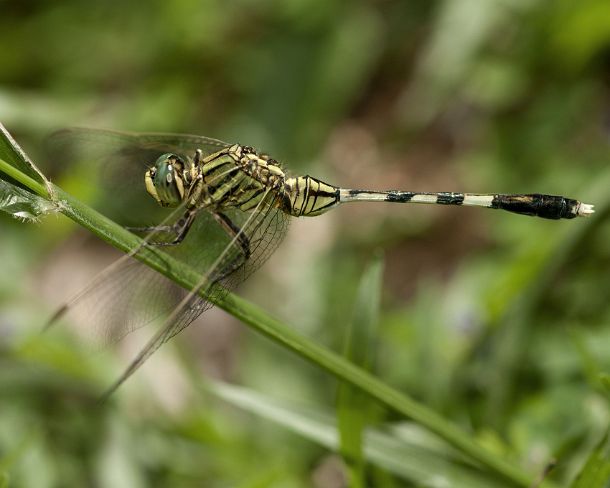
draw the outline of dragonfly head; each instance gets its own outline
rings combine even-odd
[[[176,207],[183,201],[184,195],[184,185],[183,176],[184,162],[174,154],[168,153],[159,157],[156,161],[145,173],[145,181],[146,189],[151,196],[162,206],[167,207]]]

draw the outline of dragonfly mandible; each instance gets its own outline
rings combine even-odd
[[[567,197],[542,194],[480,194],[444,192],[383,191],[344,189],[308,175],[290,176],[277,161],[251,147],[193,135],[157,133],[131,133],[91,129],[65,129],[50,138],[53,155],[61,161],[82,157],[96,166],[114,186],[121,182],[127,190],[114,194],[129,197],[146,195],[147,201],[170,212],[154,225],[127,225],[128,229],[146,236],[144,243],[159,247],[193,267],[202,277],[196,289],[184,290],[132,258],[137,250],[125,256],[98,275],[85,289],[62,306],[48,323],[53,325],[62,316],[80,307],[87,309],[96,336],[104,343],[117,341],[132,331],[152,322],[158,321],[160,327],[106,394],[111,394],[149,358],[160,346],[185,328],[217,299],[253,272],[270,256],[286,233],[289,217],[318,216],[346,202],[391,202],[483,207],[549,219],[569,219],[593,214],[593,206]],[[146,216],[152,211],[149,207],[139,211]],[[130,203],[128,209],[139,208]]]

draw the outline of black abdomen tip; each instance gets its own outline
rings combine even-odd
[[[559,219],[571,219],[577,216],[578,201],[560,196],[537,194],[529,194],[525,195],[496,195],[492,202],[492,208],[501,209],[520,214],[527,215],[556,220]]]

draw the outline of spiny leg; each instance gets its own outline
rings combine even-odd
[[[232,238],[236,240],[239,245],[241,250],[241,254],[235,256],[228,266],[220,270],[221,274],[216,278],[217,282],[225,278],[241,267],[250,257],[251,252],[250,247],[250,242],[246,234],[236,224],[232,222],[228,216],[220,212],[216,212],[212,214],[215,219]]]
[[[126,227],[126,229],[135,232],[171,232],[177,236],[170,242],[150,242],[151,245],[160,246],[171,246],[180,244],[186,236],[194,221],[197,211],[197,210],[193,208],[187,210],[181,218],[172,225],[163,225],[144,227]]]

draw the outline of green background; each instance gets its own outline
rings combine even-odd
[[[610,132],[610,5],[606,0],[432,1],[184,1],[164,2],[0,2],[0,120],[41,167],[43,138],[50,130],[72,125],[139,131],[188,132],[251,145],[271,154],[295,174],[306,173],[345,187],[423,191],[532,192],[562,194],[597,205],[594,218],[556,222],[478,209],[355,203],[314,219],[295,219],[282,247],[238,292],[330,350],[344,352],[363,270],[379,251],[385,256],[379,322],[359,346],[375,376],[443,415],[491,451],[536,477],[553,458],[559,462],[549,478],[561,486],[570,483],[605,430],[610,416],[607,372],[610,367],[610,170],[607,163]],[[159,352],[102,407],[95,406],[96,394],[119,373],[142,344],[130,336],[113,354],[88,354],[68,326],[58,335],[40,336],[40,329],[53,310],[118,254],[64,218],[51,216],[32,226],[0,213],[0,487],[4,476],[10,486],[145,486],[336,487],[346,482],[341,458],[316,437],[314,426],[276,415],[270,405],[277,401],[318,413],[337,414],[337,380],[253,332],[225,313],[214,309]],[[395,439],[461,466],[459,456],[440,447],[404,418],[374,407],[365,422],[393,434]],[[434,480],[405,476],[379,462],[369,462],[361,483],[366,486],[437,486]],[[55,183],[87,200],[88,173],[62,171],[60,160],[45,168]],[[200,384],[205,378],[243,386],[241,393],[260,402],[262,413]],[[346,402],[360,412],[371,406],[357,395]],[[447,475],[433,464],[421,464],[428,473]]]

